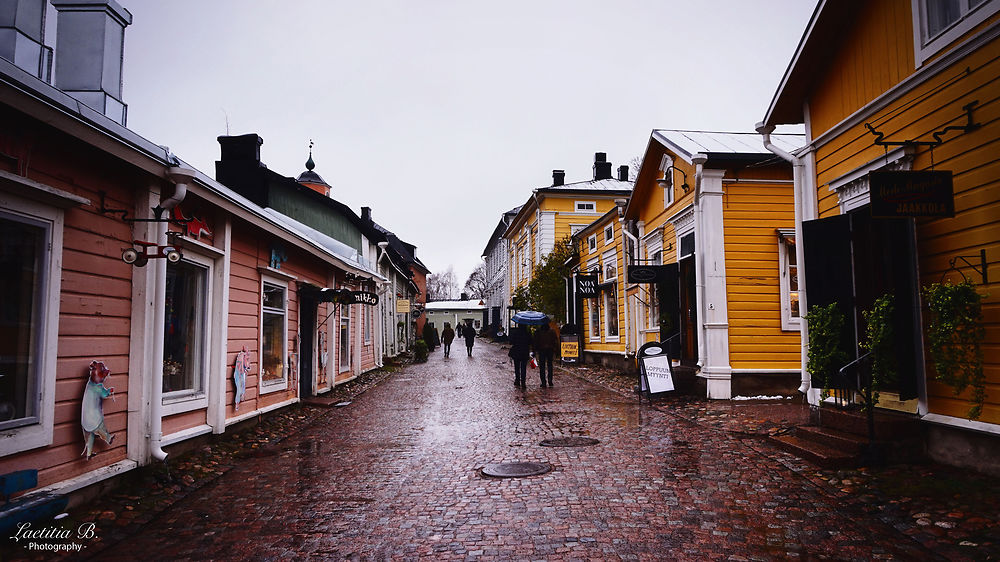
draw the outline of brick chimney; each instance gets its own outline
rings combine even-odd
[[[552,186],[560,186],[564,185],[565,181],[565,170],[553,170],[552,174],[553,180]]]
[[[372,223],[371,212],[371,207],[361,207],[361,217],[364,222],[368,223]]]
[[[262,138],[255,133],[236,136],[221,136],[217,138],[221,148],[221,155],[220,160],[216,161],[216,180],[261,206],[268,206],[268,193],[266,177],[267,168],[260,160],[260,148],[263,143]]]
[[[57,24],[55,86],[80,101],[122,125],[126,124],[127,107],[122,100],[122,71],[125,27],[132,23],[132,15],[114,0],[50,0],[58,15]]]
[[[606,153],[600,152],[595,153],[595,161],[593,166],[594,178],[595,181],[600,180],[612,179],[612,164],[606,160]]]
[[[618,179],[621,181],[629,181],[629,166],[625,165],[621,165],[618,169]]]
[[[45,15],[47,4],[46,0],[2,0],[0,4],[0,58],[3,58],[44,81],[49,82],[51,77],[52,50],[44,45],[44,31]]]

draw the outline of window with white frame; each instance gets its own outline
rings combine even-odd
[[[351,347],[350,312],[353,305],[339,304],[340,312],[340,329],[339,333],[340,343],[339,347],[340,361],[340,372],[351,370]]]
[[[604,230],[604,244],[613,243],[614,237],[614,230],[613,225],[608,225]]]
[[[208,309],[211,303],[211,262],[188,254],[180,262],[167,264],[166,279],[165,320],[163,343],[163,365],[162,388],[164,401],[202,395],[205,390],[205,375],[208,365]]]
[[[592,213],[596,212],[596,201],[575,201],[575,211],[577,212]]]
[[[665,154],[661,160],[660,169],[663,172],[662,185],[664,192],[664,208],[667,208],[674,203],[674,176],[673,161],[672,157]]]
[[[1000,10],[1000,0],[911,0],[914,27],[915,61],[918,67],[926,60]]]
[[[264,280],[262,284],[261,353],[260,352],[262,390],[266,391],[284,388],[287,384],[287,285],[283,282]]]
[[[611,341],[616,341],[619,335],[618,319],[617,285],[617,256],[612,252],[604,255],[603,268],[603,281],[605,289],[602,291],[604,304],[604,327],[606,338]]]
[[[46,289],[49,272],[49,246],[52,235],[50,221],[36,217],[0,211],[0,267],[4,273],[0,278],[0,335],[0,400],[0,430],[39,423],[41,407],[39,390],[44,374],[41,369],[41,355],[45,352],[39,342],[46,319],[43,310],[52,297]]]
[[[589,314],[589,328],[590,332],[589,337],[590,341],[600,341],[600,326],[601,322],[600,303],[600,298],[588,298]]]
[[[595,251],[597,247],[597,238],[596,234],[588,236],[587,241],[588,251]]]
[[[658,329],[660,324],[660,302],[661,297],[657,283],[647,284],[648,289],[647,298],[648,298],[647,307],[647,327],[650,329]],[[649,265],[662,265],[662,252],[658,247],[649,254]]]
[[[576,234],[584,229],[588,225],[572,224],[570,226],[571,236]]]
[[[796,256],[794,231],[782,229],[779,232],[779,273],[781,304],[781,318],[783,330],[800,330],[800,324],[798,270]]]
[[[373,322],[373,306],[367,305],[361,305],[364,312],[364,334],[365,342],[369,344],[372,340]]]

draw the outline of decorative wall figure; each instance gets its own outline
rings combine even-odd
[[[85,447],[81,456],[85,456],[89,460],[93,455],[94,435],[100,436],[109,446],[113,443],[114,435],[109,433],[105,425],[103,410],[103,400],[110,396],[113,396],[114,388],[105,387],[104,383],[110,372],[103,361],[91,361],[81,407],[81,423],[85,439]]]
[[[185,229],[185,234],[199,240],[202,235],[214,236],[208,226],[207,222],[193,215],[191,218],[186,217],[181,210],[180,206],[176,206],[173,211],[173,218],[184,225]]]
[[[235,395],[235,410],[238,410],[240,402],[243,401],[246,387],[246,378],[251,368],[250,356],[246,346],[243,346],[241,351],[237,354],[234,366],[234,374],[233,376],[236,390]]]
[[[280,269],[283,262],[287,261],[287,255],[282,245],[274,243],[271,248],[271,253],[269,265],[272,269]]]

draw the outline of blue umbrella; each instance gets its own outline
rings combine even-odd
[[[520,324],[531,325],[544,325],[549,323],[550,319],[546,314],[536,311],[521,311],[514,314],[512,318],[513,321]]]

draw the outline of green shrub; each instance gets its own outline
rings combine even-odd
[[[426,343],[423,339],[417,339],[414,344],[413,348],[414,354],[414,361],[418,363],[422,363],[428,361],[428,347]]]
[[[967,281],[957,285],[935,283],[924,288],[924,294],[930,313],[927,334],[929,353],[933,363],[937,379],[952,387],[956,397],[971,386],[971,406],[967,417],[974,420],[980,416],[986,395],[985,389],[984,358],[981,344],[985,337],[982,312],[982,297],[971,283]]]
[[[844,316],[835,302],[828,305],[811,307],[805,318],[808,323],[808,335],[809,345],[807,357],[807,369],[809,373],[821,380],[822,393],[823,399],[828,395],[827,391],[830,374],[847,363],[848,356],[841,348],[840,344],[845,321]]]

